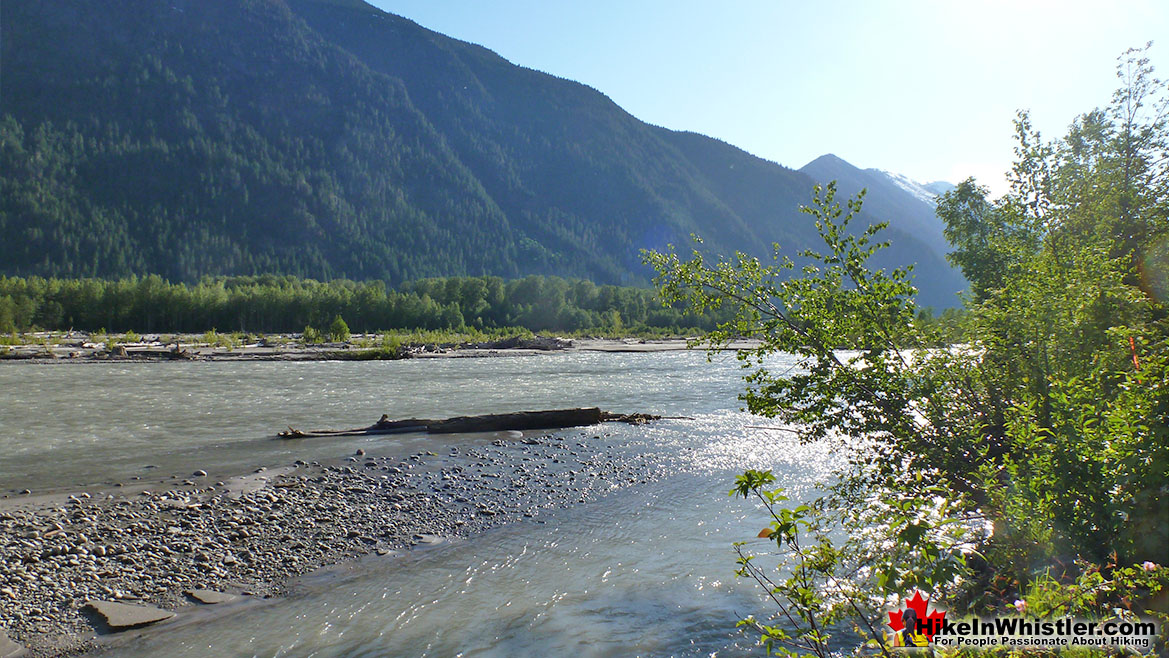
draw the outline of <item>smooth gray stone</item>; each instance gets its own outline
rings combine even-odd
[[[26,651],[24,647],[11,640],[6,634],[3,629],[0,629],[0,658],[17,658],[25,655]]]
[[[93,610],[103,617],[111,629],[120,630],[146,625],[169,619],[176,615],[172,612],[151,606],[130,604],[108,601],[88,601],[84,606]]]
[[[186,594],[202,604],[217,604],[230,602],[238,598],[236,595],[210,590],[202,589],[185,590]]]

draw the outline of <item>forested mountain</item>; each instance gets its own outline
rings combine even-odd
[[[25,0],[0,4],[0,275],[113,276],[156,273],[177,282],[212,275],[275,273],[322,278],[382,279],[392,284],[428,276],[552,274],[634,285],[649,280],[637,250],[686,243],[693,232],[715,253],[741,249],[763,256],[776,241],[790,254],[816,243],[814,226],[796,208],[809,199],[813,179],[715,140],[643,124],[590,87],[511,64],[484,48],[446,37],[356,0],[125,0],[97,4],[81,0]],[[949,307],[962,283],[932,243],[919,241],[914,226],[895,225],[883,266],[916,262],[923,304]],[[903,210],[873,196],[870,218]]]
[[[853,196],[862,189],[867,189],[865,204],[874,212],[893,226],[910,233],[933,250],[944,254],[950,248],[943,234],[944,223],[935,215],[935,197],[947,190],[948,183],[937,182],[924,186],[906,178],[875,168],[861,169],[832,154],[827,154],[812,161],[799,170],[819,182],[836,180],[840,191]]]

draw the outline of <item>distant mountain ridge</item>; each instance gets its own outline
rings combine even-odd
[[[896,185],[925,203],[932,205],[936,205],[936,197],[940,194],[930,188],[930,185],[941,186],[949,185],[944,182],[938,182],[927,184],[921,184],[901,174],[882,169],[876,169],[876,171],[883,175]]]
[[[646,283],[638,249],[687,244],[690,233],[702,236],[709,251],[724,253],[737,249],[765,256],[774,241],[791,253],[816,244],[815,228],[797,206],[808,202],[814,178],[839,168],[842,189],[869,179],[833,161],[796,172],[709,137],[649,126],[586,85],[516,66],[483,47],[451,39],[356,0],[130,0],[98,6],[82,0],[4,3],[0,38],[0,235],[0,274],[98,276],[157,273],[178,281],[220,274],[284,273],[323,278],[384,279],[393,284],[426,276],[554,274],[589,278],[600,283]],[[964,281],[944,259],[928,203],[887,179],[871,182],[866,212],[871,221],[888,219],[893,247],[877,261],[884,268],[916,261],[923,305],[954,306]]]
[[[828,154],[815,159],[799,170],[821,183],[836,179],[838,188],[843,194],[856,195],[862,188],[867,190],[865,204],[878,219],[890,222],[891,226],[907,232],[926,245],[935,253],[944,255],[950,249],[943,233],[943,224],[935,214],[937,190],[946,191],[954,186],[943,181],[923,185],[902,175],[878,169],[861,169],[832,154]]]
[[[927,190],[936,196],[940,196],[957,188],[955,184],[945,181],[935,181],[921,185]]]

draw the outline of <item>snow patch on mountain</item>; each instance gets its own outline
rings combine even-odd
[[[937,195],[923,185],[901,174],[881,169],[873,169],[872,171],[884,176],[899,187],[911,194],[920,200],[933,206],[936,205]]]

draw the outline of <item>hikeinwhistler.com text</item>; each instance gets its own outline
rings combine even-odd
[[[921,631],[931,635],[933,644],[940,647],[1053,647],[1070,647],[1077,646],[1132,649],[1141,653],[1151,649],[1159,631],[1156,623],[1152,621],[1109,620],[1101,622],[1068,617],[1048,620],[1004,617],[990,619],[972,618],[956,621],[948,620],[920,620],[917,625]]]

